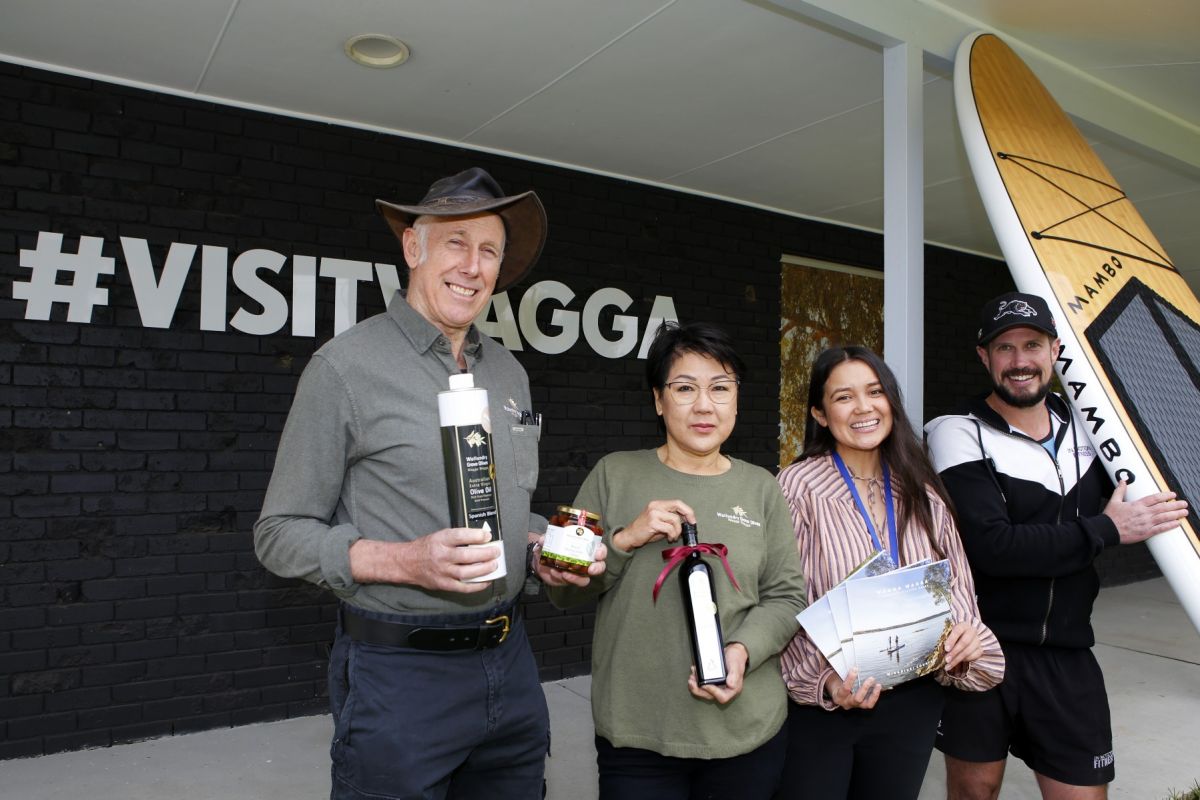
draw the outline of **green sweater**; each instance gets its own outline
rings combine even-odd
[[[728,472],[715,476],[687,475],[664,466],[652,450],[613,453],[603,458],[585,480],[573,505],[600,513],[609,551],[606,573],[585,588],[563,587],[550,589],[551,601],[563,608],[599,596],[592,652],[592,705],[596,732],[616,746],[642,748],[672,757],[727,758],[752,751],[776,734],[786,718],[787,698],[777,655],[799,628],[794,616],[804,607],[806,594],[789,509],[775,479],[765,469],[734,459]],[[750,655],[742,693],[725,706],[691,696],[687,684],[692,659],[676,568],[664,582],[656,604],[651,597],[654,584],[664,565],[662,550],[678,545],[656,540],[629,553],[613,548],[611,534],[633,521],[651,500],[680,499],[696,511],[700,542],[726,544],[728,560],[742,591],[734,589],[717,557],[704,557],[712,568],[725,643],[741,642]]]

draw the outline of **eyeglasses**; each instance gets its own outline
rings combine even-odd
[[[706,388],[688,381],[680,381],[666,382],[665,387],[676,404],[681,405],[690,405],[694,403],[702,391],[706,393],[711,402],[718,404],[729,404],[736,396],[739,382],[735,380],[724,380],[715,382]]]

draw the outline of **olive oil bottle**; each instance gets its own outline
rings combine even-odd
[[[449,375],[449,390],[437,393],[445,476],[449,499],[450,527],[482,528],[490,533],[492,541],[476,546],[496,548],[498,561],[497,569],[469,582],[486,582],[505,576],[506,570],[498,508],[499,499],[496,486],[487,391],[474,386],[473,376],[467,372]]]
[[[691,552],[679,568],[679,579],[698,683],[702,685],[715,684],[724,684],[726,680],[726,666],[723,639],[715,595],[712,570],[698,552]],[[683,542],[686,546],[695,547],[698,543],[697,525],[684,521],[682,525]]]

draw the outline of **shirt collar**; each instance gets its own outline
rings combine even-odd
[[[980,420],[1001,431],[1010,431],[1014,430],[1001,415],[987,404],[987,398],[992,392],[988,390],[971,399],[964,413],[974,414]],[[1060,425],[1066,423],[1070,416],[1070,410],[1066,400],[1059,394],[1050,391],[1046,398],[1046,405],[1052,418]]]
[[[399,291],[394,294],[386,312],[418,353],[425,353],[433,348],[448,354],[450,350],[450,342],[439,329],[408,304],[404,296]],[[463,351],[469,362],[477,360],[481,354],[480,334],[477,328],[472,324],[467,333]]]
[[[1055,393],[1049,393],[1046,399],[1047,406],[1052,416],[1059,424],[1063,424],[1068,421],[1070,413],[1069,407],[1063,397]]]
[[[846,483],[842,477],[833,458],[834,451],[830,450],[819,457],[823,459],[823,465],[824,469],[829,476],[838,478],[832,484],[829,490],[831,498],[853,503],[853,495]]]

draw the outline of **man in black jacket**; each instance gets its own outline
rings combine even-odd
[[[1040,296],[1014,292],[989,300],[982,312],[976,350],[991,379],[992,391],[971,401],[964,413],[936,418],[925,427],[931,457],[955,504],[965,548],[974,576],[982,618],[1000,640],[1006,656],[1006,679],[1000,686],[983,694],[949,691],[936,746],[945,754],[949,799],[998,798],[1009,751],[1034,770],[1043,798],[1103,798],[1115,772],[1108,702],[1100,669],[1090,649],[1095,641],[1089,618],[1100,583],[1092,562],[1105,547],[1137,542],[1175,527],[1186,514],[1186,503],[1165,492],[1125,503],[1125,483],[1113,487],[1079,419],[1061,396],[1048,392],[1060,346],[1053,317]]]

